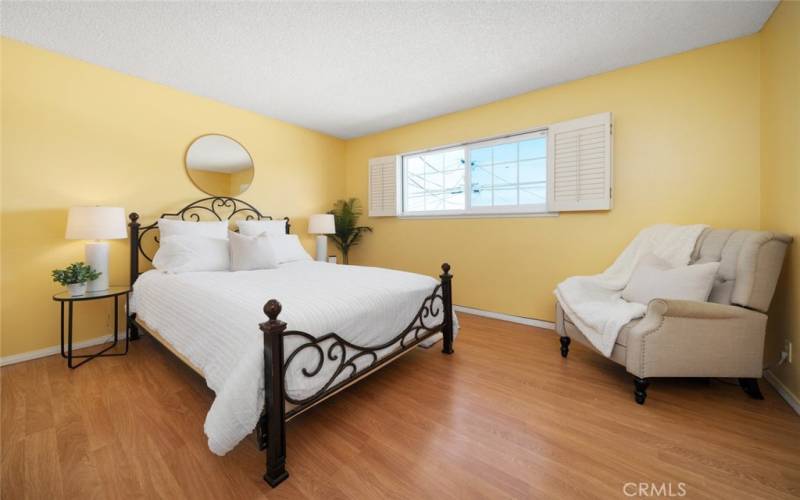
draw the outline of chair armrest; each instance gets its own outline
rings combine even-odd
[[[749,316],[763,316],[762,313],[737,306],[707,302],[690,301],[686,300],[654,299],[648,305],[647,316],[658,316],[690,318],[717,319],[722,319],[745,318]]]
[[[627,341],[626,364],[628,371],[641,378],[659,376],[684,377],[760,377],[762,372],[764,340],[767,316],[762,313],[735,306],[712,303],[679,300],[657,299],[650,302],[645,317],[631,329]]]

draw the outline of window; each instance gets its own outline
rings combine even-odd
[[[497,213],[524,213],[545,211],[547,195],[546,187],[547,171],[547,135],[543,131],[513,136],[501,139],[477,142],[460,146],[402,155],[402,165],[403,215],[431,215]]]
[[[464,211],[465,207],[465,150],[461,148],[442,150],[403,156],[403,162],[404,200],[403,211],[407,213],[430,212],[438,212],[452,210]]]
[[[411,153],[369,159],[369,217],[394,216],[454,216],[518,214],[596,210],[609,210],[613,207],[612,136],[611,112],[593,115],[552,124],[534,131]]]

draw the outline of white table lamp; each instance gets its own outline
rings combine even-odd
[[[335,220],[333,214],[316,214],[310,216],[308,232],[317,235],[317,239],[316,260],[322,262],[327,262],[327,234],[335,234]]]
[[[69,211],[65,239],[94,240],[85,244],[85,262],[96,271],[102,273],[98,278],[88,283],[87,291],[100,291],[107,290],[109,286],[109,277],[108,266],[109,246],[108,242],[99,240],[120,239],[128,238],[126,226],[124,208],[118,207],[87,206],[82,207],[71,207]]]

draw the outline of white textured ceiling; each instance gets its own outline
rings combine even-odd
[[[757,32],[777,5],[776,1],[681,2],[501,3],[494,2],[378,3],[313,3],[139,2],[135,3],[39,2],[2,2],[0,26],[3,35],[77,58],[343,138],[349,138],[429,118],[552,85]]]

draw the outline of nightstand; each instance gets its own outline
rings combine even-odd
[[[77,296],[72,296],[66,291],[53,296],[53,300],[60,303],[60,320],[61,354],[68,362],[68,366],[73,369],[97,357],[120,356],[127,354],[129,345],[129,336],[126,328],[124,352],[104,354],[118,344],[118,328],[119,324],[118,309],[120,296],[125,296],[126,312],[128,308],[130,287],[110,287],[109,289],[101,291],[87,292],[83,295]],[[105,299],[113,297],[114,305],[114,340],[112,344],[96,353],[84,355],[73,355],[73,307],[75,302]],[[65,352],[65,304],[67,309],[67,349]],[[78,363],[73,365],[73,359],[79,359],[84,358]]]

